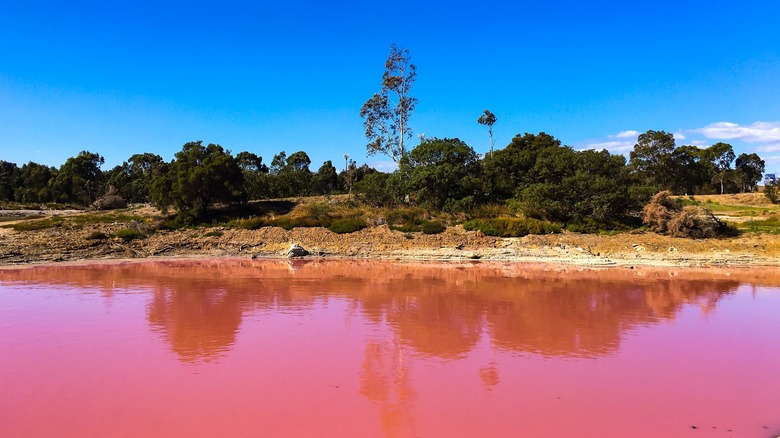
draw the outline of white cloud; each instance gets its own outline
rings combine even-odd
[[[591,143],[586,144],[581,150],[590,150],[588,149],[598,150],[607,149],[609,152],[623,154],[632,150],[636,141],[610,141]]]
[[[371,167],[383,172],[391,172],[395,171],[398,167],[397,163],[390,161],[377,160],[375,161],[370,161],[366,163]]]
[[[676,132],[673,135],[675,139],[681,141],[686,139],[687,137],[680,131]]]
[[[780,152],[780,142],[776,143],[772,143],[760,146],[754,148],[752,149],[758,152],[767,152],[769,153]]]
[[[626,138],[637,138],[639,134],[639,132],[634,130],[626,130],[628,131],[623,131],[613,136],[608,136],[611,138],[625,139]]]
[[[780,122],[763,122],[759,121],[745,126],[729,122],[721,122],[713,123],[702,128],[694,129],[690,131],[702,134],[709,139],[731,140],[735,139],[753,143],[760,142],[780,142]]]

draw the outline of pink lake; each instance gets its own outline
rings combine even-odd
[[[510,263],[409,263],[354,261],[225,260],[169,261],[0,269],[0,437],[334,436],[339,437],[774,437],[780,434],[780,269],[584,269]]]

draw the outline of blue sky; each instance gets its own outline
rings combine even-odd
[[[475,120],[486,107],[499,117],[494,129],[497,147],[504,147],[517,133],[545,131],[576,148],[606,148],[617,153],[629,152],[638,133],[651,129],[675,132],[679,145],[729,141],[738,152],[758,152],[767,162],[767,171],[780,171],[780,34],[777,30],[780,3],[772,1],[536,2],[389,2],[184,2],[52,2],[4,0],[0,3],[0,160],[23,163],[31,160],[57,166],[83,149],[100,153],[106,158],[106,168],[120,163],[136,152],[155,152],[168,160],[189,140],[218,143],[235,153],[247,150],[262,156],[267,164],[276,152],[308,151],[314,171],[326,159],[343,168],[343,154],[386,170],[390,160],[382,156],[366,157],[360,107],[378,88],[391,41],[409,50],[419,73],[412,92],[420,101],[411,121],[416,135],[460,138],[480,152],[488,150],[487,132]]]

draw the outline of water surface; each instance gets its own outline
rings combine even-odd
[[[495,263],[450,264],[338,261],[212,260],[129,263],[0,270],[0,436],[635,436],[776,436],[780,431],[780,270],[735,270],[584,269]]]

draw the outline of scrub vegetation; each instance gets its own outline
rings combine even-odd
[[[170,162],[153,153],[137,153],[115,168],[103,170],[104,158],[96,152],[83,151],[57,168],[31,162],[21,166],[0,160],[0,203],[41,208],[54,204],[112,211],[23,221],[8,225],[18,232],[89,223],[112,222],[133,225],[115,236],[128,241],[159,230],[215,225],[252,230],[264,227],[325,227],[336,233],[350,233],[369,226],[385,224],[403,233],[437,234],[454,224],[492,236],[560,233],[564,230],[591,233],[615,232],[641,228],[680,237],[712,237],[733,235],[736,228],[719,219],[718,215],[757,218],[738,226],[744,231],[768,231],[778,220],[759,217],[772,211],[777,200],[775,186],[766,186],[767,206],[737,206],[704,200],[702,195],[754,193],[765,169],[764,161],[755,153],[736,156],[731,145],[720,142],[707,147],[676,145],[672,133],[651,130],[639,135],[629,159],[603,150],[576,150],[545,132],[518,134],[502,148],[493,148],[492,127],[499,119],[487,109],[475,121],[487,127],[491,151],[483,156],[459,138],[419,138],[417,145],[412,145],[411,117],[418,100],[411,95],[417,72],[408,51],[392,45],[380,89],[363,106],[360,112],[365,127],[367,155],[384,154],[397,163],[397,170],[388,174],[344,157],[344,168],[339,172],[330,160],[311,171],[311,160],[305,151],[278,152],[267,165],[262,157],[246,150],[235,154],[217,144],[186,143]],[[162,218],[134,216],[125,210],[110,210],[128,204],[151,204],[162,212]]]

